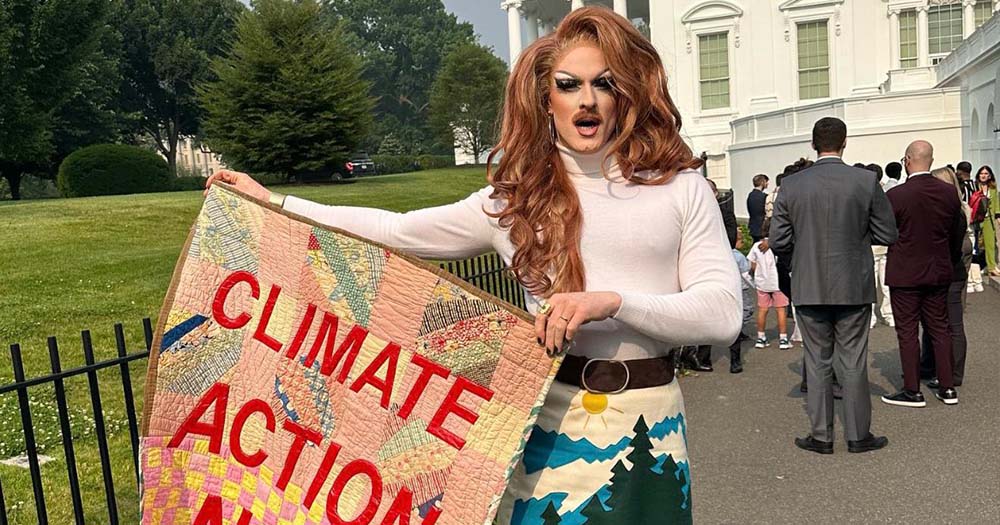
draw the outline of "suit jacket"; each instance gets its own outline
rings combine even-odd
[[[730,242],[730,247],[734,248],[739,229],[734,210],[733,194],[731,190],[726,192],[720,192],[718,199],[719,204],[728,238]]]
[[[914,287],[947,285],[953,282],[955,265],[961,260],[962,244],[966,229],[965,218],[961,208],[960,200],[953,186],[930,175],[910,176],[907,182],[890,190],[888,194],[899,230],[899,240],[888,249],[885,283],[891,287]]]
[[[796,305],[861,305],[875,302],[875,290],[872,245],[889,245],[896,241],[897,231],[891,207],[886,195],[870,172],[846,165],[839,158],[827,157],[817,161],[813,166],[783,179],[781,190],[775,202],[770,231],[770,245],[779,258],[787,258],[791,264],[791,287]]]
[[[748,228],[752,236],[766,236],[761,230],[763,221],[765,217],[766,195],[763,191],[755,188],[747,197],[747,208],[749,217]]]

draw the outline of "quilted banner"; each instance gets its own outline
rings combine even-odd
[[[141,448],[142,523],[159,525],[284,524],[466,525],[490,523],[558,366],[535,340],[530,316],[434,267],[353,235],[328,228],[217,184],[211,188],[177,265],[160,317],[149,366]]]

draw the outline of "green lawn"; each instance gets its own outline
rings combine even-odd
[[[124,322],[129,347],[136,351],[142,346],[141,318],[157,316],[177,258],[201,203],[200,191],[120,196],[0,203],[0,344],[20,343],[28,377],[50,372],[46,340],[51,334],[59,338],[63,369],[83,364],[79,331],[91,329],[98,359],[115,356],[113,323]],[[448,203],[464,197],[487,184],[483,168],[447,169],[361,179],[351,184],[280,186],[275,190],[330,204],[361,205],[401,211]],[[85,376],[68,381],[78,466],[87,523],[107,523],[108,516]],[[52,389],[35,387],[30,391],[40,449],[56,459],[42,467],[50,523],[72,523],[72,509]],[[118,369],[101,372],[102,395],[111,442],[118,507],[123,523],[137,522],[137,493]],[[28,471],[4,466],[0,468],[0,480],[12,524],[38,524]],[[23,452],[24,448],[15,395],[0,395],[0,459]],[[130,368],[140,413],[146,361],[141,361]],[[0,385],[10,382],[13,376],[7,356],[0,358]]]

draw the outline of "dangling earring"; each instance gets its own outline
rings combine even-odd
[[[549,125],[550,139],[554,145],[557,141],[557,134],[553,116],[550,112],[549,117]]]

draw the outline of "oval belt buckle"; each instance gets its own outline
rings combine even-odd
[[[591,393],[611,395],[620,393],[626,390],[630,380],[630,371],[628,366],[624,361],[611,359],[591,359],[586,362],[581,372],[580,380],[581,382],[581,386],[587,391]],[[601,391],[593,390],[586,384],[586,372],[589,366],[596,362],[606,362],[617,363],[622,366],[625,371],[625,380],[623,384],[620,388],[610,391]]]

